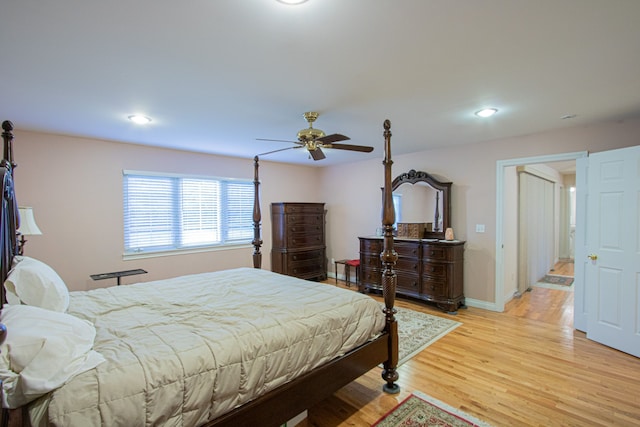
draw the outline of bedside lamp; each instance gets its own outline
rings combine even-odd
[[[41,231],[38,227],[35,221],[32,207],[19,207],[20,222],[20,226],[17,230],[21,237],[18,246],[18,255],[23,255],[24,246],[27,241],[23,236],[30,235],[42,235]]]

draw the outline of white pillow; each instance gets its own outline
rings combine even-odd
[[[60,312],[65,312],[69,304],[69,292],[64,282],[56,272],[48,265],[38,260],[28,257],[22,257],[17,259],[4,284],[6,291],[7,301],[11,304],[22,304],[29,305]]]
[[[25,305],[5,305],[0,314],[0,320],[7,328],[6,340],[0,345],[0,376],[3,392],[2,400],[3,407],[14,408],[21,406],[61,386],[70,379],[79,374],[93,368],[105,360],[103,356],[92,350],[96,332],[94,326],[86,321],[65,313],[61,313]]]

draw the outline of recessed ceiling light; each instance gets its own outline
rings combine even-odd
[[[309,0],[277,0],[278,2],[289,5],[296,5],[304,3]]]
[[[131,115],[127,118],[137,124],[147,124],[151,122],[152,121],[149,117],[142,115]]]
[[[499,111],[495,108],[487,108],[477,111],[475,114],[480,117],[486,118],[491,116],[498,112]]]

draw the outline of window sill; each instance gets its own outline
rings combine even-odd
[[[216,246],[205,247],[189,249],[171,250],[165,251],[141,253],[123,254],[123,261],[132,260],[162,257],[171,256],[192,254],[208,252],[254,248],[250,243],[243,243],[241,244],[231,244]]]

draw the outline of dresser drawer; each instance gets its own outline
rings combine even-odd
[[[378,255],[370,254],[362,254],[361,257],[361,266],[365,267],[381,268],[382,265],[379,254]]]
[[[360,251],[363,252],[380,254],[383,249],[383,239],[360,239]]]
[[[438,280],[430,279],[423,277],[423,281],[422,286],[421,293],[426,296],[430,298],[439,298],[446,297],[447,291],[447,286],[446,282]]]
[[[400,271],[418,274],[419,270],[419,260],[410,258],[398,258],[398,259],[394,268],[396,271]]]
[[[323,226],[324,222],[324,214],[312,215],[295,214],[286,216],[286,224],[289,228],[294,226],[303,225],[316,225]]]
[[[449,248],[442,247],[433,245],[427,245],[423,247],[423,254],[424,258],[435,260],[446,260],[449,258],[448,255]]]
[[[305,251],[301,252],[287,253],[286,256],[289,265],[295,265],[296,263],[312,261],[316,262],[321,263],[325,256],[324,250],[319,249],[317,250]]]
[[[316,246],[324,244],[323,238],[323,234],[308,234],[306,235],[301,233],[297,235],[292,236],[288,236],[287,240],[289,248],[300,248],[308,246]]]
[[[399,257],[403,257],[418,258],[420,255],[420,246],[418,243],[400,242],[394,242],[394,248],[397,253]]]
[[[324,268],[320,265],[316,264],[306,264],[308,265],[289,266],[288,270],[292,275],[303,278],[321,276],[326,276]]]
[[[375,268],[367,266],[361,266],[360,279],[364,285],[370,285],[381,286],[381,280],[382,270],[378,268]]]
[[[299,234],[314,233],[319,234],[323,234],[324,227],[322,223],[300,223],[302,224],[297,224],[289,227],[289,231],[292,235]]]
[[[324,213],[324,204],[307,204],[299,203],[297,204],[289,204],[284,206],[284,212],[288,214],[300,213],[301,214],[310,214],[317,213],[323,215]]]
[[[403,272],[396,272],[397,280],[397,288],[402,291],[402,290],[417,294],[420,292],[420,285],[419,278],[418,274],[406,274]]]
[[[437,263],[429,262],[424,262],[422,267],[422,275],[427,276],[433,277],[437,279],[442,280],[446,278],[447,266],[446,264]]]

